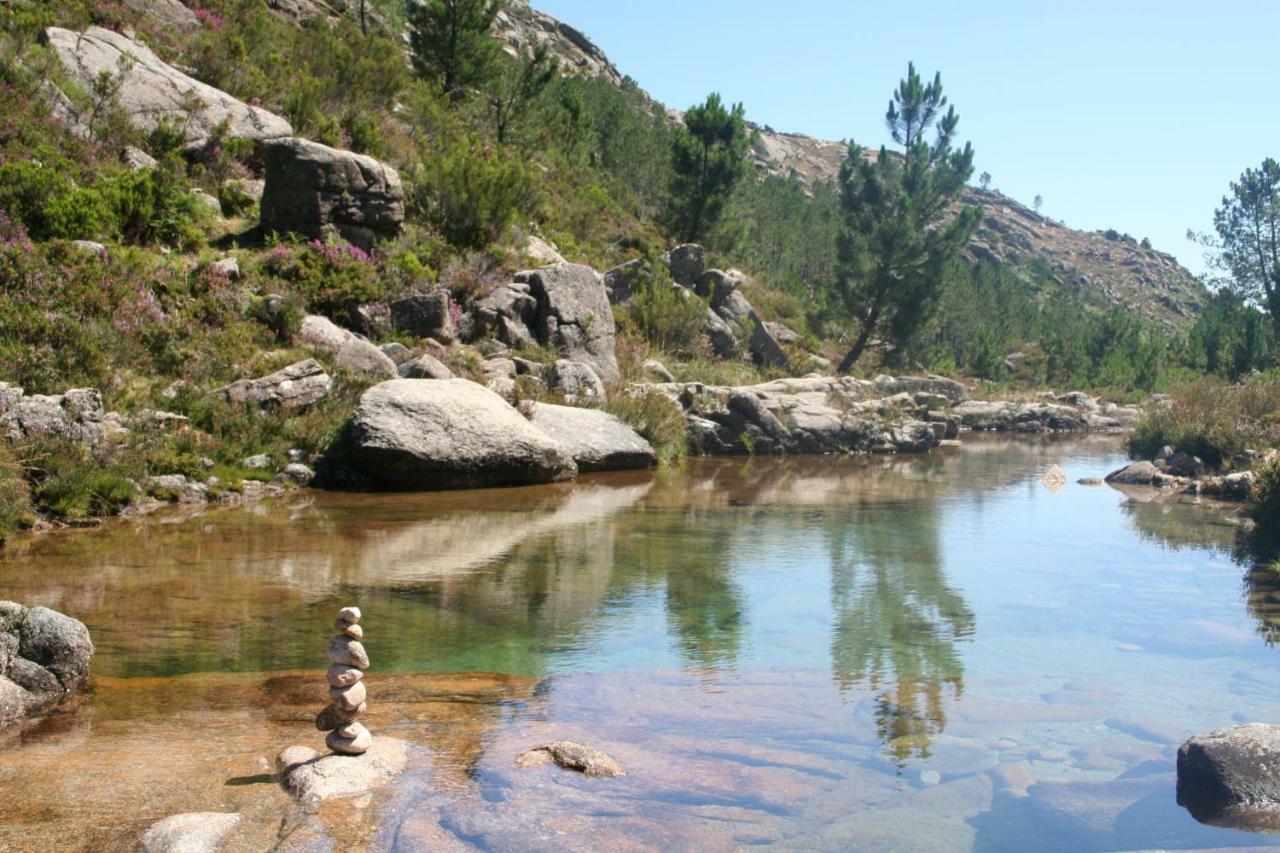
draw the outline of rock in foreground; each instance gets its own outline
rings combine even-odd
[[[612,414],[601,410],[538,403],[532,406],[531,423],[546,434],[572,456],[581,472],[650,468],[656,464],[656,455],[651,445],[628,425]]]
[[[380,737],[373,741],[367,752],[361,755],[328,755],[298,762],[297,759],[307,753],[301,747],[291,747],[283,752],[277,762],[283,769],[285,786],[299,801],[308,806],[315,806],[327,800],[365,794],[382,785],[403,771],[407,763],[409,743],[396,738]]]
[[[1198,819],[1210,823],[1276,825],[1280,822],[1280,765],[1280,726],[1252,723],[1224,728],[1190,738],[1179,749],[1177,759],[1177,799]],[[1263,814],[1251,819],[1250,812]]]
[[[142,840],[142,850],[146,853],[201,853],[219,850],[232,832],[242,821],[241,815],[234,813],[185,813],[171,816],[155,823],[147,830]]]
[[[573,478],[578,469],[570,455],[494,392],[467,380],[401,380],[380,383],[365,393],[354,416],[352,428],[352,463],[380,487],[401,490],[431,490],[556,482]]]
[[[28,608],[13,602],[0,602],[0,725],[8,724],[27,716],[46,711],[87,686],[90,662],[95,650],[85,624],[45,607]]]

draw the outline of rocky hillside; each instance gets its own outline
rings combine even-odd
[[[1190,326],[1206,303],[1208,293],[1204,285],[1172,257],[1117,231],[1093,232],[1077,231],[1040,215],[1000,193],[973,188],[964,200],[985,207],[985,216],[969,251],[976,258],[1009,264],[1018,269],[1046,273],[1054,284],[1073,290],[1089,302],[1103,306],[1115,305],[1178,327]],[[530,6],[526,0],[512,0],[509,9],[500,16],[499,31],[512,47],[545,41],[566,66],[586,75],[622,82],[623,76],[599,47],[580,31]],[[845,143],[815,139],[801,134],[779,132],[767,126],[753,126],[756,136],[751,156],[763,174],[796,178],[807,184],[836,179],[846,148]],[[674,120],[679,120],[680,112],[666,108]]]

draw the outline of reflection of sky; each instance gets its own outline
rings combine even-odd
[[[1125,497],[1113,490],[1075,485],[1078,478],[1104,475],[1124,461],[1118,453],[1087,451],[1074,458],[1069,451],[1062,460],[1070,485],[1055,495],[1038,482],[1040,467],[1018,458],[982,460],[981,465],[1014,468],[1015,479],[987,490],[953,493],[938,499],[936,542],[944,581],[959,592],[976,618],[973,636],[956,641],[965,681],[1013,680],[1022,683],[1010,693],[1025,692],[1028,683],[1054,684],[1100,676],[1132,684],[1130,699],[1136,709],[1172,690],[1225,697],[1242,663],[1273,664],[1272,654],[1257,636],[1241,597],[1241,570],[1220,547],[1231,535],[1211,530],[1219,546],[1169,548],[1155,535],[1140,535],[1143,523],[1169,526],[1195,540],[1211,516],[1204,508],[1173,504],[1124,512]],[[840,507],[801,512],[781,506],[775,511],[753,512],[747,525],[732,511],[701,516],[698,523],[738,525],[723,559],[744,608],[743,625],[733,667],[831,669],[831,635],[836,618],[831,599],[830,515],[842,512]],[[625,598],[611,603],[608,614],[550,661],[556,672],[679,667],[688,663],[669,627],[661,589],[633,588]],[[857,515],[858,524],[894,524],[894,514],[909,511],[910,504],[881,504]],[[1219,724],[1231,716],[1231,700],[1223,699]]]

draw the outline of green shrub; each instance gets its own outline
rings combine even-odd
[[[0,546],[16,530],[29,525],[32,514],[32,507],[30,501],[30,492],[21,468],[7,447],[0,443]]]
[[[1229,463],[1246,450],[1265,450],[1280,445],[1280,376],[1262,376],[1236,386],[1213,378],[1197,379],[1171,390],[1171,405],[1151,409],[1142,418],[1129,439],[1129,452],[1137,458],[1152,458],[1165,446],[1199,457],[1212,466],[1219,467]]]
[[[1251,496],[1248,508],[1249,516],[1261,526],[1267,527],[1274,531],[1280,532],[1280,459],[1276,459],[1261,468],[1258,473],[1259,477]]]
[[[63,440],[40,440],[27,443],[16,450],[32,482],[32,495],[36,508],[42,513],[64,521],[82,521],[116,514],[131,502],[137,492],[133,483],[119,471],[103,467],[83,446]]]
[[[536,172],[522,157],[474,139],[466,143],[426,157],[421,167],[413,173],[411,199],[416,213],[422,216],[453,245],[459,248],[479,249],[497,240],[520,212],[532,209],[536,201]]]
[[[649,442],[655,450],[660,465],[678,464],[688,453],[686,418],[680,406],[668,397],[654,390],[634,395],[615,395],[603,408],[627,423]]]
[[[634,296],[629,306],[618,310],[618,319],[622,327],[640,336],[655,348],[682,358],[695,358],[709,354],[705,333],[708,307],[708,303],[690,291],[674,288],[664,265],[650,262],[649,268],[655,271],[651,274],[641,274],[633,284]]]
[[[279,245],[263,258],[263,268],[267,273],[287,281],[302,295],[311,311],[322,314],[348,328],[359,328],[363,321],[358,311],[361,305],[379,300],[387,295],[387,288],[377,265],[369,254],[354,246],[329,244],[314,240],[309,245],[298,247]]]

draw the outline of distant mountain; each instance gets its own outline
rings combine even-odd
[[[1192,324],[1206,303],[1209,293],[1203,284],[1172,257],[1117,231],[1085,232],[1066,227],[997,192],[971,188],[963,201],[982,206],[985,214],[969,250],[975,258],[1007,264],[1074,291],[1091,304],[1118,306],[1178,327]],[[566,68],[621,84],[625,78],[607,55],[580,30],[530,6],[527,0],[511,0],[499,17],[496,30],[511,48],[545,42]],[[835,179],[846,150],[845,143],[815,139],[801,134],[779,132],[767,126],[756,126],[752,156],[757,166],[767,174],[795,178],[807,184]],[[673,120],[679,120],[680,112],[664,107]]]

